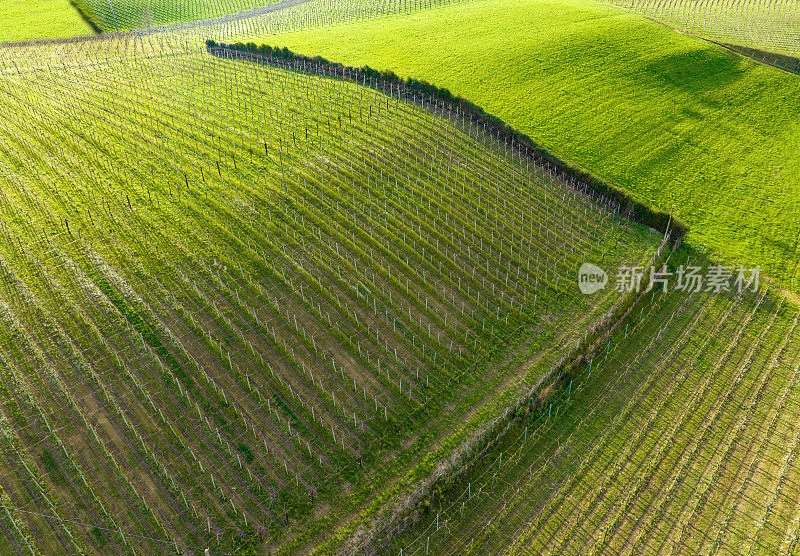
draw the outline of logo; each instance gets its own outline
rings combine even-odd
[[[584,263],[579,267],[578,278],[578,286],[581,292],[586,295],[593,294],[602,289],[608,284],[608,274],[601,268],[591,263]]]

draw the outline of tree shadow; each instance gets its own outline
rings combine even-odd
[[[743,77],[746,72],[746,63],[738,55],[728,52],[719,52],[706,48],[668,55],[650,61],[643,66],[642,75],[649,78],[658,83],[666,83],[681,90],[701,92],[729,84]]]

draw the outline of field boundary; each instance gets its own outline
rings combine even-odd
[[[800,58],[771,52],[755,48],[723,43],[707,39],[711,42],[727,50],[748,58],[760,64],[769,66],[794,74],[800,75]]]
[[[426,81],[413,78],[403,79],[390,70],[379,71],[366,66],[359,68],[333,62],[319,56],[311,57],[295,53],[286,48],[274,48],[264,45],[237,43],[233,44],[219,43],[209,39],[206,43],[206,50],[212,55],[220,57],[234,57],[256,63],[273,65],[290,70],[347,80],[385,92],[391,95],[399,95],[407,101],[426,106],[440,106],[458,118],[464,118],[484,127],[513,150],[517,149],[533,162],[555,172],[566,183],[607,205],[618,205],[616,212],[627,219],[652,228],[671,237],[676,243],[680,243],[689,231],[689,226],[668,213],[656,210],[634,198],[628,193],[598,178],[580,166],[565,161],[555,156],[525,134],[515,129],[498,117],[486,111],[478,105],[443,88],[438,87]]]
[[[566,387],[567,383],[572,381],[572,370],[598,357],[604,344],[610,342],[614,333],[648,293],[650,280],[645,277],[645,284],[641,291],[632,291],[618,304],[608,323],[599,329],[585,342],[557,367],[550,371],[559,373],[550,382],[544,391],[540,390],[532,391],[520,405],[519,400],[514,411],[500,425],[504,428],[490,439],[486,437],[481,449],[466,461],[449,479],[448,483],[440,485],[435,483],[430,490],[429,500],[433,503],[433,497],[440,493],[442,497],[447,498],[449,489],[462,477],[471,471],[473,465],[480,465],[480,459],[501,443],[515,422],[520,422],[527,417],[528,411],[521,412],[520,409],[543,410],[556,397],[555,390]],[[673,243],[671,250],[665,252],[664,248],[669,244],[665,238],[652,261],[667,264],[678,245]],[[404,523],[402,528],[396,534],[401,534],[418,523],[422,515],[418,505],[414,510],[414,519]],[[391,539],[387,539],[386,543],[378,548],[385,549]],[[542,397],[541,392],[548,392],[547,397]]]

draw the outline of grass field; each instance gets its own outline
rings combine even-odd
[[[445,496],[426,509],[419,525],[394,541],[391,554],[402,548],[404,554],[554,553],[651,554],[669,552],[700,554],[796,554],[800,509],[797,479],[800,468],[796,423],[800,402],[797,390],[800,343],[797,336],[798,308],[775,294],[717,295],[675,293],[648,295],[617,328],[616,333],[591,362],[571,371],[550,411],[548,407],[522,421]]]
[[[525,0],[521,2],[498,0],[454,5],[410,15],[389,17],[306,31],[265,36],[254,40],[354,65],[366,65],[432,81],[483,106],[564,159],[578,163],[600,177],[660,209],[674,212],[693,228],[689,239],[699,246],[705,243],[717,256],[763,266],[771,275],[796,283],[800,213],[794,200],[800,191],[800,78],[766,67],[609,6],[580,1]]]
[[[430,474],[434,467],[544,377],[621,299],[613,290],[595,300],[582,297],[574,287],[576,266],[588,258],[612,265],[647,262],[661,237],[620,219],[485,134],[433,106],[425,109],[350,82],[298,74],[197,52],[9,72],[0,77],[0,216],[4,240],[0,243],[0,356],[4,461],[0,479],[5,505],[57,518],[8,511],[3,521],[2,551],[124,551],[161,552],[169,542],[231,551],[239,538],[261,538],[268,547],[291,553],[324,543],[337,547],[374,513]],[[95,530],[57,520],[66,517],[103,527]]]
[[[77,9],[67,0],[4,0],[0,5],[0,43],[37,39],[60,38],[92,34],[92,29],[83,19]]]

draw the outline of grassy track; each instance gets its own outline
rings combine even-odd
[[[406,554],[437,553],[654,553],[673,550],[683,553],[784,553],[797,551],[796,534],[800,514],[795,483],[798,439],[794,424],[800,401],[796,393],[800,355],[797,309],[772,293],[738,297],[676,293],[649,297],[618,328],[607,355],[603,348],[591,364],[574,370],[564,387],[549,419],[546,412],[529,416],[446,498],[436,502],[420,525],[393,543]]]
[[[582,165],[600,177],[660,209],[673,210],[692,227],[691,241],[709,246],[719,256],[763,266],[773,276],[795,281],[800,213],[794,200],[800,190],[800,78],[760,65],[615,8],[582,1],[525,0],[521,2],[502,0],[453,5],[424,12],[254,39],[354,65],[368,65],[432,81],[483,106],[566,160]]]
[[[0,43],[38,39],[55,38],[63,38],[81,35],[87,35],[92,33],[92,29],[81,17],[78,11],[66,0],[6,0],[0,4]]]
[[[105,527],[97,530],[16,511],[0,521],[6,551],[122,551],[128,543],[145,552],[162,552],[162,541],[232,550],[237,538],[260,534],[269,547],[292,553],[325,542],[333,548],[383,506],[432,472],[433,466],[534,385],[620,300],[614,292],[589,301],[574,291],[575,268],[583,259],[602,260],[609,266],[648,260],[660,238],[629,224],[482,132],[433,106],[423,108],[362,86],[192,52],[4,73],[0,79],[0,234],[0,371],[4,376],[0,417],[4,455],[0,483],[7,505]]]

